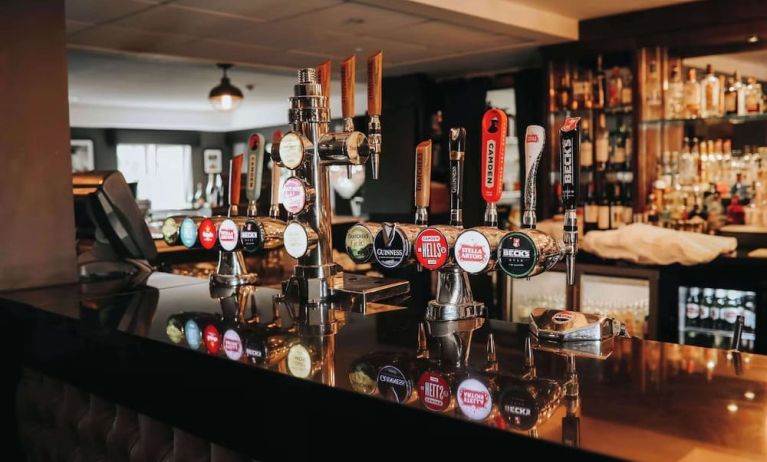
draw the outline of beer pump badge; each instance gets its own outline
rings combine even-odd
[[[282,164],[289,169],[293,170],[299,167],[303,161],[304,155],[304,146],[300,136],[295,133],[288,133],[281,138],[279,145],[279,154]]]
[[[505,236],[501,241],[498,248],[498,264],[505,273],[512,277],[519,278],[527,276],[535,267],[538,259],[537,248],[534,242],[527,234],[519,232],[512,232]]]
[[[191,218],[187,217],[182,221],[180,228],[180,239],[182,243],[185,247],[190,248],[194,246],[197,240],[197,230],[194,222]]]
[[[239,230],[233,220],[229,219],[225,219],[219,226],[218,231],[218,240],[222,249],[226,251],[232,251],[237,247]]]
[[[220,351],[221,343],[221,335],[218,329],[214,325],[210,324],[204,328],[203,332],[204,342],[208,353],[212,354],[216,354]]]
[[[294,221],[287,225],[283,233],[283,244],[286,251],[292,258],[299,258],[304,256],[308,250],[308,235],[302,224]]]
[[[178,235],[179,230],[179,226],[177,224],[176,219],[172,217],[168,217],[163,223],[161,230],[163,237],[164,241],[169,244],[173,244],[176,240]]]
[[[289,372],[294,376],[300,378],[307,378],[311,375],[312,367],[312,363],[310,354],[307,348],[298,342],[297,344],[293,345],[288,352],[287,359],[287,364]]]
[[[379,392],[382,396],[393,401],[400,403],[406,402],[412,393],[412,385],[403,372],[398,368],[392,365],[387,365],[380,370],[377,376],[377,384]]]
[[[244,250],[248,252],[255,252],[261,249],[264,241],[264,231],[262,226],[254,220],[247,220],[240,231],[240,241]]]
[[[184,332],[187,343],[189,347],[196,350],[200,347],[201,343],[201,334],[200,329],[198,325],[195,321],[190,319],[185,324],[184,328]]]
[[[421,266],[429,270],[435,270],[441,268],[446,263],[449,253],[449,248],[446,237],[438,230],[431,228],[427,228],[420,232],[416,238],[415,243],[415,249],[416,257]]]
[[[460,268],[469,273],[474,274],[484,271],[488,266],[490,259],[491,248],[489,243],[482,233],[474,230],[466,230],[460,234],[456,240],[454,248],[455,259]]]
[[[171,341],[176,344],[180,343],[184,336],[184,330],[183,326],[180,321],[171,317],[168,322],[166,326],[166,334]]]
[[[385,268],[394,268],[401,264],[407,255],[405,239],[394,223],[383,223],[382,228],[375,238],[374,242],[375,256],[378,263]]]
[[[306,205],[306,189],[302,181],[296,177],[289,177],[283,184],[281,197],[283,205],[288,212],[292,214],[297,214],[303,211]]]
[[[216,243],[216,228],[214,222],[209,218],[205,218],[200,224],[198,233],[198,237],[201,245],[204,249],[209,250],[213,249]]]
[[[459,407],[464,415],[472,420],[484,420],[489,416],[492,409],[492,398],[489,390],[483,383],[473,377],[465,380],[459,385],[456,393],[456,397]]]
[[[356,224],[350,228],[345,237],[345,245],[347,253],[354,262],[365,262],[369,261],[373,254],[373,238],[371,232],[362,225]]]
[[[243,353],[243,348],[241,339],[238,333],[233,329],[228,329],[224,334],[223,341],[223,345],[224,351],[227,357],[232,360],[237,361],[242,357]]]
[[[450,403],[451,391],[447,380],[438,371],[428,371],[421,376],[418,382],[417,389],[420,402],[426,408],[433,411],[441,412],[447,409]]]

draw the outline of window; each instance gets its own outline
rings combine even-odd
[[[128,182],[137,182],[137,199],[151,201],[151,210],[168,210],[189,208],[193,192],[193,185],[191,155],[191,145],[133,144],[117,144],[117,169],[122,172]]]

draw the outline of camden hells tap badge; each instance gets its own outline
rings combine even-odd
[[[383,223],[382,228],[377,234],[374,240],[374,255],[378,263],[385,268],[396,268],[404,261],[407,256],[407,245],[406,240],[402,233],[394,223]]]
[[[492,409],[492,396],[487,386],[477,379],[472,378],[468,378],[459,385],[456,393],[456,397],[459,407],[464,415],[472,420],[484,420],[489,416]]]
[[[503,237],[498,248],[498,264],[503,271],[508,275],[514,278],[520,278],[525,277],[531,273],[537,263],[538,257],[537,249],[534,242],[527,234],[520,232],[512,232]]]
[[[489,265],[491,251],[489,242],[480,232],[473,230],[466,230],[459,235],[455,243],[455,259],[460,268],[469,273],[478,273],[484,271]]]
[[[426,228],[417,235],[415,242],[415,256],[421,266],[429,270],[436,270],[445,265],[449,254],[449,249],[447,240],[441,231],[431,228]]]
[[[419,400],[424,407],[432,411],[441,412],[447,409],[450,404],[451,398],[451,392],[449,384],[442,374],[436,371],[428,371],[421,376],[418,382],[417,388],[418,392]]]

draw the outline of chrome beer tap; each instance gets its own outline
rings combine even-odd
[[[290,280],[282,284],[286,298],[292,300],[326,302],[349,302],[353,309],[364,309],[365,302],[409,292],[407,281],[374,281],[362,276],[346,277],[332,258],[332,237],[331,194],[328,167],[334,165],[364,165],[371,153],[370,144],[380,145],[380,130],[367,136],[357,131],[329,132],[329,98],[323,91],[323,83],[329,88],[329,62],[320,67],[320,80],[314,68],[301,69],[298,74],[299,81],[290,100],[289,116],[291,129],[271,151],[273,163],[291,170],[293,174],[282,187],[282,201],[292,218],[285,229],[284,237],[286,251],[298,261]],[[369,114],[380,115],[380,52],[369,69],[369,86],[379,91],[369,91]],[[345,85],[343,94],[354,90]]]
[[[367,66],[368,74],[368,85],[367,89],[368,109],[368,136],[370,147],[371,164],[373,179],[378,179],[379,175],[380,154],[382,147],[381,122],[380,118],[382,111],[382,63],[383,55],[381,51],[368,58]]]
[[[567,118],[560,132],[560,149],[561,183],[563,187],[563,203],[565,207],[564,240],[559,242],[551,236],[535,228],[536,224],[535,206],[536,198],[536,174],[541,160],[545,137],[545,130],[539,126],[528,126],[525,136],[526,172],[523,229],[506,234],[499,244],[498,256],[500,268],[511,278],[528,278],[549,270],[562,258],[566,258],[567,282],[568,286],[574,286],[575,255],[577,251],[577,218],[575,209],[577,200],[579,153],[580,148],[578,123],[580,118]]]

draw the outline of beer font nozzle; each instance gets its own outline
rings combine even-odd
[[[505,150],[508,121],[506,113],[502,110],[493,108],[485,112],[482,121],[482,150],[481,171],[482,175],[481,184],[481,194],[487,204],[484,216],[484,222],[486,226],[498,227],[498,216],[496,204],[500,200],[503,189],[503,177]]]
[[[263,171],[263,167],[265,142],[264,136],[259,133],[255,133],[250,136],[248,143],[248,149],[246,187],[246,193],[248,200],[248,206],[245,214],[250,217],[257,217],[257,202],[260,196]]]
[[[354,114],[356,66],[356,57],[353,55],[344,60],[341,64],[342,113],[343,119],[343,127],[344,131],[349,132],[354,131],[354,124],[353,120]]]
[[[566,118],[560,132],[560,165],[562,192],[562,199],[564,211],[564,242],[566,262],[567,284],[571,286],[575,285],[575,259],[577,251],[578,227],[576,208],[579,183],[578,173],[579,169],[580,132],[579,125],[580,117]]]
[[[276,219],[280,219],[280,202],[279,198],[280,186],[280,182],[281,166],[276,162],[272,162],[271,181],[271,197],[269,213],[269,217]],[[272,139],[272,151],[277,150],[282,137],[282,133],[280,130],[276,130],[273,134]]]
[[[414,191],[416,211],[415,212],[415,225],[428,225],[428,208],[430,201],[431,179],[432,147],[432,141],[428,140],[422,142],[417,145],[415,159]]]
[[[368,127],[368,138],[370,146],[371,156],[371,164],[373,179],[378,179],[379,175],[380,161],[380,157],[382,145],[381,124],[380,118],[382,111],[382,61],[383,55],[380,51],[368,58],[368,83],[367,90],[368,114],[369,118]]]
[[[527,228],[535,228],[537,223],[536,212],[536,202],[537,196],[536,183],[538,167],[540,163],[545,143],[545,129],[541,126],[535,125],[531,125],[527,127],[525,135],[525,151],[526,173],[524,197],[524,210],[522,220],[522,227]]]
[[[462,203],[463,187],[462,183],[466,141],[466,131],[464,127],[450,128],[450,143],[449,147],[450,169],[450,219],[449,224],[460,228],[463,228],[462,211]]]

